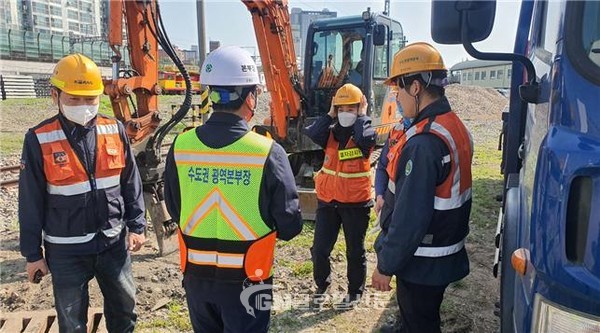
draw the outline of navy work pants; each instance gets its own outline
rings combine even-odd
[[[348,294],[355,295],[362,295],[364,289],[366,274],[366,256],[364,244],[366,232],[369,224],[370,214],[370,207],[344,207],[322,206],[317,209],[316,222],[313,244],[311,249],[313,264],[313,276],[316,284],[319,289],[324,290],[331,284],[331,272],[330,255],[337,240],[340,228],[342,226],[346,243],[347,272],[348,286]]]
[[[52,276],[55,304],[60,332],[87,332],[89,297],[88,286],[89,281],[95,277],[104,297],[104,313],[108,332],[133,332],[137,317],[134,311],[135,303],[135,287],[131,270],[131,258],[123,242],[119,243],[106,251],[99,254],[87,255],[53,255],[51,251],[47,252],[47,262]]]
[[[440,308],[447,285],[439,286],[430,286],[411,283],[397,278],[397,299],[400,311],[403,333],[437,333],[441,332],[440,327],[441,322],[440,317]]]

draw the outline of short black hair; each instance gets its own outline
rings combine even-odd
[[[212,107],[214,111],[227,112],[234,112],[238,110],[243,104],[248,95],[252,93],[256,92],[257,86],[255,85],[253,86],[240,86],[242,87],[234,86],[210,86],[211,90],[215,90],[227,92],[232,93],[239,93],[240,98],[230,101],[226,103],[217,103],[213,102]]]
[[[426,92],[430,95],[435,98],[440,98],[445,96],[445,88],[441,86],[437,85],[431,85],[427,86],[427,83],[421,74],[422,73],[418,73],[413,75],[407,76],[404,77],[404,82],[405,86],[404,89],[408,89],[414,80],[418,80],[424,88]],[[434,70],[436,71],[431,71],[432,75],[431,79],[434,80],[434,79],[443,80],[447,78],[447,71],[439,70]]]

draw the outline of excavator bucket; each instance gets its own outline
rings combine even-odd
[[[155,195],[144,191],[144,201],[149,214],[153,229],[156,236],[159,254],[159,256],[165,256],[178,251],[179,247],[177,232],[177,225],[172,220],[166,208],[164,201],[159,201]]]
[[[299,197],[302,216],[302,220],[316,221],[316,212],[318,204],[316,192],[314,188],[306,188],[298,187],[298,193]]]

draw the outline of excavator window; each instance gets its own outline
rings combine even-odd
[[[364,44],[366,30],[360,26],[356,28],[335,29],[316,32],[313,36],[312,45],[313,55],[311,60],[310,77],[310,89],[309,96],[311,108],[307,111],[309,116],[316,116],[329,110],[331,99],[339,87],[346,83],[352,83],[362,88],[363,80],[363,63],[366,46]]]

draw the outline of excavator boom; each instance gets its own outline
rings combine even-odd
[[[157,40],[154,36],[156,31],[155,21],[149,18],[156,10],[156,3],[152,1],[138,1],[110,0],[110,9],[109,44],[116,54],[113,58],[113,78],[105,81],[105,92],[110,98],[115,117],[123,122],[132,143],[139,142],[153,133],[160,121],[157,96],[162,92],[158,82],[158,45]],[[119,67],[122,57],[120,48],[123,44],[123,34],[122,23],[125,16],[129,55],[132,69],[120,72]],[[128,100],[134,94],[137,102],[131,105]],[[136,106],[133,110],[132,105]]]
[[[287,140],[288,132],[288,126],[291,119],[298,118],[301,114],[300,77],[293,42],[287,0],[242,0],[251,14],[264,72],[267,87],[271,96],[270,110],[271,114],[271,124],[279,141]]]

